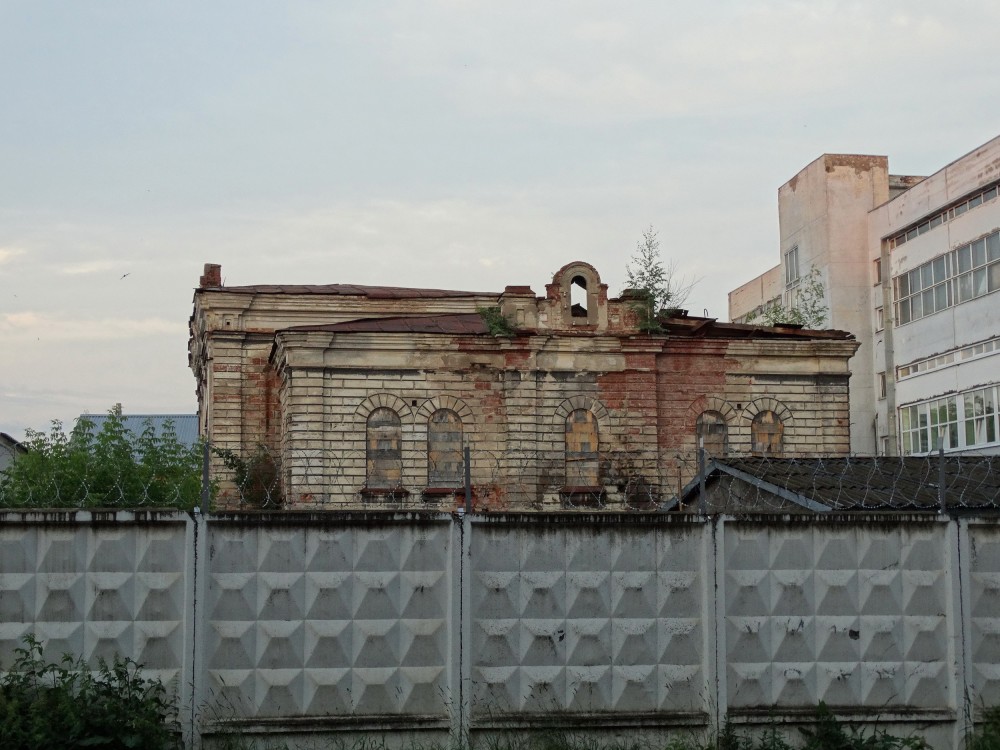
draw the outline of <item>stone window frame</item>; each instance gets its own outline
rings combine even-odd
[[[746,406],[743,412],[743,416],[749,423],[749,451],[752,455],[778,458],[789,454],[788,448],[790,428],[794,420],[791,410],[783,403],[772,397],[763,397],[752,402]],[[766,452],[755,450],[754,435],[754,425],[757,417],[768,412],[772,413],[777,417],[780,428],[780,449],[776,452]]]
[[[737,422],[738,412],[736,408],[725,399],[715,396],[703,396],[693,401],[689,408],[691,431],[694,441],[694,448],[696,460],[699,446],[699,439],[698,420],[704,413],[713,412],[721,416],[725,423],[726,433],[724,440],[724,454],[718,458],[734,454],[733,447],[738,437]],[[707,459],[714,458],[709,455]]]
[[[430,497],[441,495],[452,495],[464,491],[464,475],[461,483],[456,487],[442,487],[432,486],[430,482],[430,448],[429,421],[436,412],[446,410],[455,413],[459,418],[462,428],[462,448],[471,443],[472,437],[467,428],[475,423],[474,414],[468,405],[460,399],[449,395],[441,395],[424,400],[415,415],[416,429],[415,440],[420,441],[424,447],[423,475],[424,495]]]
[[[563,485],[559,488],[559,492],[565,502],[574,506],[593,504],[598,505],[604,502],[606,492],[601,475],[602,448],[608,444],[610,436],[610,417],[607,409],[597,398],[580,394],[567,399],[560,403],[553,415],[552,427],[555,435],[561,435],[558,463],[562,468]],[[567,422],[572,414],[578,411],[586,411],[593,415],[597,434],[598,444],[594,452],[598,466],[598,484],[591,486],[571,486],[565,483],[567,479],[566,470],[567,446],[565,437]]]
[[[583,325],[596,326],[598,321],[601,281],[596,269],[589,265],[581,262],[574,262],[561,269],[562,276],[560,293],[563,303],[564,322],[571,326]],[[577,279],[581,279],[584,284],[577,284],[585,290],[587,303],[586,316],[574,316],[572,308],[572,288]]]
[[[406,401],[396,395],[387,393],[378,393],[370,396],[361,403],[356,411],[359,422],[358,428],[359,434],[364,436],[364,455],[362,462],[364,469],[364,480],[360,493],[364,498],[404,498],[410,494],[407,488],[409,474],[408,469],[413,463],[412,434],[412,425],[413,413]],[[368,420],[372,413],[383,408],[395,412],[400,422],[400,483],[393,487],[369,486],[369,445]]]

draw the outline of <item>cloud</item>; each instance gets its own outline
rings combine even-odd
[[[163,335],[183,336],[186,331],[186,322],[155,317],[143,318],[92,318],[72,317],[28,311],[0,314],[0,339],[5,345],[27,341],[40,340],[50,343],[56,341],[109,341]]]
[[[78,275],[89,274],[109,270],[115,267],[115,263],[108,260],[95,260],[69,264],[61,266],[57,269],[59,273],[67,275]]]
[[[15,258],[24,254],[25,252],[22,248],[12,247],[0,247],[0,266],[11,261]]]

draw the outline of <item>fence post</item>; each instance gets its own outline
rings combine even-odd
[[[472,507],[471,482],[470,449],[467,443],[464,448],[464,472],[465,494],[465,512],[470,514]]]
[[[209,472],[210,450],[209,442],[207,440],[202,443],[202,476],[201,499],[201,513],[205,514],[209,512],[210,500],[210,483]]]
[[[707,515],[706,480],[705,474],[706,466],[704,443],[704,437],[699,438],[698,459],[699,487],[699,512],[702,516]]]
[[[943,446],[939,446],[938,456],[939,460],[938,494],[939,504],[939,511],[942,515],[947,512],[946,503],[946,487],[945,489],[946,477],[944,451]]]

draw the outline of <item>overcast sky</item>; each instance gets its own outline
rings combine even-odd
[[[356,283],[501,291],[506,284],[529,284],[539,294],[559,266],[578,258],[594,264],[614,295],[622,289],[625,263],[648,225],[658,229],[665,258],[699,281],[687,304],[693,313],[727,318],[726,291],[778,263],[776,188],[823,152],[887,154],[894,173],[927,175],[999,133],[1000,87],[996,53],[1000,3],[913,0],[849,2],[745,0],[703,2],[478,1],[182,2],[0,0],[0,430],[14,435],[121,403],[127,413],[194,413],[196,404],[185,348],[193,290],[205,262],[222,263],[225,283]]]

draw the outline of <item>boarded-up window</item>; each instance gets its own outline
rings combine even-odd
[[[566,485],[570,487],[599,487],[599,482],[598,453],[599,441],[597,420],[593,413],[584,409],[576,409],[568,415],[565,428],[566,452]]]
[[[390,408],[380,407],[371,412],[367,421],[367,487],[372,488],[394,488],[401,486],[402,472],[401,441],[401,422],[399,416]]]
[[[762,411],[755,416],[752,422],[751,429],[752,450],[754,454],[766,456],[780,456],[782,452],[783,429],[784,425],[776,413],[772,411]]]
[[[726,421],[720,412],[713,411],[705,411],[698,416],[696,424],[696,433],[700,443],[704,448],[706,457],[721,457],[726,455],[727,449],[727,439],[728,433]]]
[[[428,487],[461,487],[464,481],[463,450],[463,426],[458,413],[448,409],[439,409],[432,414],[428,422]]]

